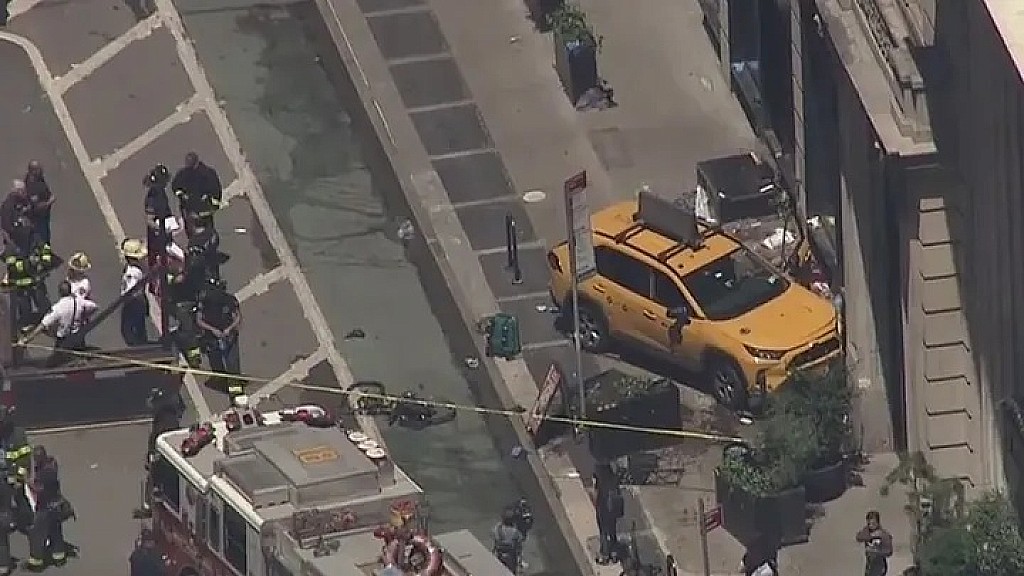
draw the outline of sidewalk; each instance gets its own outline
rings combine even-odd
[[[466,4],[457,0],[429,0],[518,195],[536,189],[547,192],[546,202],[525,205],[534,232],[549,245],[565,239],[564,215],[560,205],[562,180],[584,168],[588,173],[591,208],[630,198],[643,183],[660,193],[672,195],[695,186],[694,166],[700,160],[752,149],[764,153],[735,98],[731,95],[701,24],[702,13],[696,1],[644,0],[642,8],[613,0],[584,0],[580,2],[604,43],[598,59],[600,73],[613,87],[618,107],[602,111],[576,112],[565,96],[554,72],[551,36],[535,32],[521,0]],[[897,554],[891,565],[895,574],[910,564],[902,495],[882,499],[877,493],[885,475],[896,463],[893,455],[882,455],[864,471],[865,486],[824,507],[808,544],[783,551],[781,561],[786,574],[860,573],[864,554],[852,538],[868,509],[878,509],[897,536]],[[669,487],[645,486],[630,489],[643,509],[639,525],[647,524],[662,553],[673,553],[684,573],[699,573],[703,567],[696,524],[698,498],[714,506],[713,473],[719,447],[688,441],[685,449],[687,467],[678,485]],[[558,487],[578,535],[593,550],[596,531],[589,501],[569,467],[573,464],[562,454],[549,454],[546,464]],[[744,548],[722,529],[708,535],[712,574],[735,574]],[[687,388],[687,408],[712,411],[713,401]],[[619,530],[626,533],[631,513]]]
[[[321,0],[321,8],[330,23],[344,61],[396,173],[417,228],[436,259],[467,323],[501,310],[518,316],[524,344],[523,359],[482,363],[480,367],[501,378],[499,396],[526,408],[534,404],[538,383],[553,360],[572,367],[571,346],[536,307],[548,303],[545,247],[565,239],[562,182],[580,170],[587,170],[592,208],[631,197],[644,182],[661,194],[672,195],[694,186],[694,162],[723,154],[760,148],[722,77],[702,28],[697,1],[645,0],[642,11],[615,1],[583,2],[605,44],[598,66],[617,93],[618,109],[578,113],[564,95],[552,67],[553,53],[549,37],[535,32],[522,0],[466,3],[459,0]],[[636,520],[639,539],[653,541],[657,557],[641,542],[643,560],[660,565],[662,553],[673,553],[687,575],[699,572],[700,552],[693,524],[696,497],[713,502],[710,479],[717,446],[681,445],[688,456],[684,479],[673,488],[637,487],[627,503],[627,518],[620,526],[623,537]],[[860,550],[851,540],[869,504],[879,507],[893,532],[903,533],[899,514],[879,502],[870,486],[835,503],[818,523],[809,546],[783,551],[784,563],[795,573],[823,573],[810,559],[827,559],[830,573],[856,574],[862,570]],[[554,516],[579,543],[573,554],[596,555],[596,520],[584,485],[589,475],[589,457],[581,447],[568,440],[540,452],[563,517]],[[709,538],[715,575],[733,575],[742,555],[743,547],[720,529]],[[505,267],[503,219],[509,213],[518,220],[523,282],[513,284]],[[712,408],[706,397],[685,389],[686,407],[695,421]],[[618,361],[591,357],[585,360],[584,376]],[[544,193],[542,201],[526,204],[521,196],[536,189]],[[617,575],[621,569],[591,565],[591,573]],[[889,468],[881,463],[868,476],[880,478]]]

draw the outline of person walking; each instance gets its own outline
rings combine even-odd
[[[147,231],[146,246],[149,259],[148,264],[150,269],[154,269],[160,264],[159,260],[170,240],[170,235],[166,227],[168,219],[173,217],[166,191],[166,187],[169,181],[169,171],[165,165],[157,164],[144,178],[145,193],[144,204]]]
[[[777,541],[765,534],[760,534],[747,548],[742,559],[741,568],[744,576],[778,576],[778,562],[777,558],[779,546]]]
[[[617,561],[619,544],[617,527],[618,520],[624,515],[624,498],[616,475],[611,465],[607,463],[600,463],[595,466],[594,478],[595,508],[600,540],[600,549],[596,562],[600,565],[607,565],[613,562]]]
[[[125,239],[121,246],[121,252],[125,262],[122,274],[120,289],[121,296],[125,298],[122,304],[120,312],[120,324],[122,337],[126,345],[130,347],[146,344],[149,340],[146,325],[149,309],[148,302],[144,290],[135,288],[145,279],[145,274],[142,268],[142,263],[148,253],[142,241],[135,239]]]
[[[523,545],[525,541],[525,536],[517,526],[517,514],[514,506],[507,506],[503,509],[501,520],[492,530],[493,543],[492,552],[495,556],[508,570],[514,574],[518,572]]]
[[[28,197],[26,186],[24,180],[13,180],[8,194],[0,205],[0,228],[3,232],[5,243],[9,244],[16,243],[23,249],[25,242],[14,242],[18,232],[15,227],[20,225],[20,220],[31,211],[31,202]]]
[[[21,530],[26,531],[31,523],[32,509],[27,496],[27,484],[31,462],[32,449],[29,444],[27,435],[23,429],[15,424],[8,406],[0,404],[0,446],[2,450],[3,466],[6,474],[0,481],[10,486],[13,492],[14,512],[14,524]]]
[[[872,510],[867,513],[865,518],[866,522],[864,527],[856,534],[856,541],[863,544],[865,552],[865,576],[886,576],[888,571],[888,559],[893,553],[893,539],[891,534],[881,526],[879,512]]]
[[[71,256],[68,262],[68,270],[66,281],[71,285],[72,293],[78,297],[85,299],[91,299],[91,282],[86,273],[91,269],[91,261],[85,253],[81,252],[77,252]]]
[[[56,198],[45,179],[44,171],[40,162],[36,160],[31,160],[28,165],[24,179],[27,195],[31,205],[29,215],[35,232],[44,244],[51,245],[51,214]]]

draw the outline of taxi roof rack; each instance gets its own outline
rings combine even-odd
[[[648,189],[641,189],[638,194],[638,209],[633,218],[635,223],[615,236],[615,242],[624,242],[631,235],[644,229],[652,230],[676,242],[673,246],[657,254],[656,259],[663,262],[683,250],[688,249],[698,250],[702,247],[704,237],[699,226],[699,219],[695,212],[694,198],[682,196],[674,199],[661,198]]]

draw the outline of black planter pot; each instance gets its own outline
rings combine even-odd
[[[848,480],[846,462],[842,460],[834,464],[811,471],[804,475],[802,482],[805,490],[806,501],[810,503],[820,503],[829,502],[838,498],[845,492],[848,486]]]
[[[557,32],[554,36],[555,67],[564,89],[574,107],[581,97],[590,89],[598,86],[599,82],[596,58],[597,53],[596,42],[592,40],[584,42],[569,41]]]
[[[808,542],[809,533],[806,517],[806,500],[804,487],[800,486],[762,497],[754,496],[728,485],[716,471],[715,482],[717,503],[722,507],[723,527],[742,543],[747,544],[752,542],[760,535],[770,535],[784,546]]]

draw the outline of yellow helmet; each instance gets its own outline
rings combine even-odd
[[[141,240],[128,238],[122,242],[121,249],[122,255],[127,258],[138,259],[146,258],[147,250],[145,245]]]

